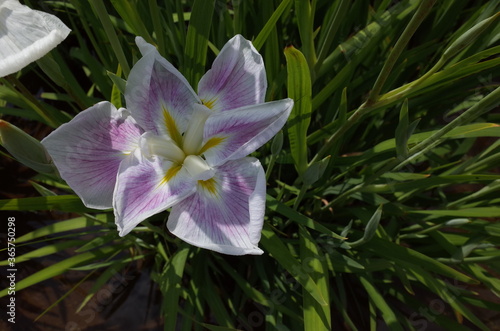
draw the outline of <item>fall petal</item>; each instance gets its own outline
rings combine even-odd
[[[115,213],[115,222],[118,228],[120,237],[128,234],[134,227],[147,218],[153,215],[161,212],[169,208],[194,192],[196,182],[192,179],[184,168],[160,157],[145,158],[140,157],[132,157],[124,161],[120,166],[116,185],[114,193],[114,198],[113,205]]]
[[[112,201],[113,191],[120,162],[133,152],[143,131],[128,114],[125,109],[116,109],[110,102],[101,102],[80,113],[68,123],[64,124],[47,136],[42,142],[59,170],[62,177],[79,196],[87,207],[99,209],[112,208]]]
[[[262,254],[262,250],[257,246],[260,239],[264,216],[265,206],[265,177],[263,169],[259,161],[254,158],[245,158],[228,162],[218,168],[215,176],[206,181],[198,181],[196,193],[181,201],[172,208],[167,224],[168,228],[172,233],[190,244],[222,253],[231,255]]]
[[[290,99],[282,99],[284,100],[275,101],[257,105],[245,107],[229,111],[217,113],[209,117],[205,123],[203,144],[202,150],[209,165],[216,166],[221,164],[228,160],[234,160],[245,156],[253,152],[264,144],[276,134],[284,125],[290,113],[294,102]]]
[[[189,119],[191,115],[194,103],[201,103],[199,99],[182,74],[160,55],[155,47],[145,42],[141,37],[137,37],[136,42],[144,56],[135,64],[131,71],[127,82],[125,96],[127,107],[136,121],[146,130],[161,135],[169,135],[175,142],[180,144],[182,133],[186,130]]]
[[[215,60],[210,70],[203,76],[198,85],[198,93],[204,104],[215,111],[219,111],[228,110],[261,103],[264,101],[267,85],[266,74],[262,57],[253,46],[251,42],[247,40],[240,35],[237,35],[226,43]]]
[[[21,4],[16,0],[4,0],[0,2],[0,78],[18,71],[32,62],[41,58],[66,38],[71,30],[61,21],[56,17],[50,14],[35,10]]]

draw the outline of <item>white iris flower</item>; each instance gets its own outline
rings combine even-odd
[[[100,209],[114,208],[115,219],[120,235],[125,235],[146,218],[172,207],[166,226],[172,233],[192,245],[232,255],[263,254],[258,245],[264,220],[266,187],[263,168],[257,159],[247,156],[271,139],[284,125],[293,107],[293,100],[287,99],[264,103],[267,81],[262,57],[249,41],[238,35],[227,42],[215,60],[211,69],[200,79],[197,95],[186,80],[154,47],[137,36],[136,42],[143,56],[131,70],[125,92],[127,108],[116,109],[110,102],[101,102],[77,115],[74,119],[58,128],[42,141],[63,177],[88,207]]]
[[[61,21],[56,17],[50,14],[35,10],[23,5],[17,0],[0,0],[0,78],[16,72],[20,70],[32,62],[38,60],[54,48],[68,36],[70,29]]]

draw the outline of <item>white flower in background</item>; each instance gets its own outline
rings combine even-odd
[[[68,36],[70,30],[63,22],[53,15],[32,9],[22,4],[17,0],[0,0],[0,77],[6,76],[20,70],[32,62],[38,60],[54,48]]]

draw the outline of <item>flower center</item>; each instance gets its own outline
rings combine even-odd
[[[204,126],[207,119],[210,114],[211,110],[207,107],[203,105],[199,104],[194,104],[194,109],[192,117],[189,122],[188,127],[183,137],[183,148],[184,152],[188,155],[198,155],[202,146],[201,145],[203,140]]]
[[[204,181],[209,179],[213,177],[215,173],[214,169],[208,166],[208,165],[204,159],[197,155],[188,155],[184,160],[183,166],[192,177],[196,180],[200,180]]]
[[[154,155],[160,156],[168,160],[173,162],[182,164],[182,163],[186,156],[184,152],[170,137],[166,136],[158,136],[149,132],[144,133],[139,141],[139,145],[143,154],[148,158]]]
[[[210,114],[210,109],[203,105],[195,104],[193,113],[188,125],[188,127],[182,138],[182,146],[180,146],[170,137],[165,135],[159,136],[149,132],[143,134],[139,143],[140,148],[143,155],[149,158],[154,155],[159,156],[173,163],[178,166],[182,165],[193,179],[204,181],[213,177],[215,172],[200,155],[202,151],[203,134],[205,123]]]

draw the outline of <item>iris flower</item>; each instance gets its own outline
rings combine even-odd
[[[0,0],[0,78],[18,71],[32,62],[41,58],[66,38],[70,31],[70,29],[54,15],[31,9],[24,5],[20,4],[18,0]]]
[[[263,59],[249,41],[238,34],[223,47],[210,69],[199,82],[197,95],[178,70],[158,53],[155,47],[137,37],[136,42],[143,56],[132,68],[125,89],[126,108],[116,109],[110,102],[101,102],[78,114],[74,119],[58,128],[42,141],[62,176],[88,207],[99,209],[114,208],[115,220],[120,236],[124,236],[146,218],[171,208],[166,226],[173,234],[192,245],[232,255],[263,254],[257,245],[260,239],[265,209],[265,178],[263,169],[257,158],[246,157],[272,138],[284,126],[293,106],[293,100],[287,99],[264,103],[267,84]]]

